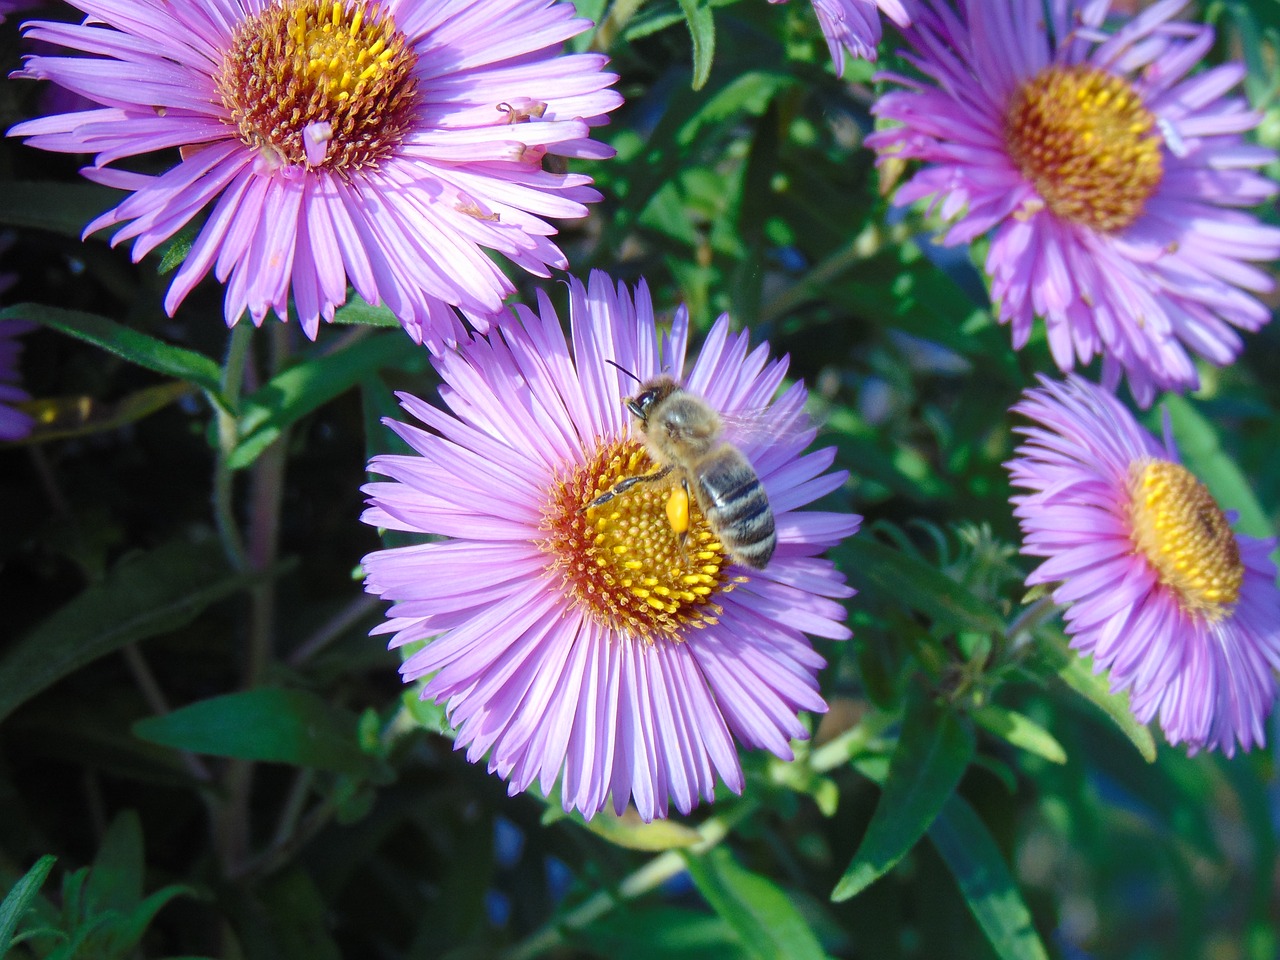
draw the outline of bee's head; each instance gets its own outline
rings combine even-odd
[[[632,397],[626,398],[624,402],[628,409],[642,425],[647,424],[650,415],[655,406],[679,389],[678,384],[671,377],[662,375],[642,383],[640,391]]]

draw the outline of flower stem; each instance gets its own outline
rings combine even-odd
[[[234,474],[228,464],[230,456],[238,440],[236,414],[214,404],[218,445],[213,486],[213,506],[216,526],[228,560],[237,572],[248,570],[248,560],[235,516],[233,499],[234,489]],[[223,395],[232,411],[238,411],[253,328],[251,324],[243,322],[231,329],[221,383]]]
[[[712,816],[698,827],[699,840],[687,848],[666,851],[624,878],[615,889],[598,892],[556,921],[548,924],[500,954],[501,960],[530,960],[564,943],[566,932],[578,931],[603,916],[620,903],[634,899],[655,889],[687,869],[686,856],[703,854],[724,840],[736,824],[756,811],[757,805],[751,801],[742,801],[725,814]]]

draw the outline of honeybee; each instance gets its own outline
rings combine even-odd
[[[640,483],[659,482],[675,472],[677,481],[666,504],[667,517],[683,548],[691,523],[689,514],[690,496],[694,497],[709,526],[733,561],[757,569],[765,568],[776,547],[775,522],[764,487],[744,453],[722,438],[722,418],[704,399],[683,388],[670,376],[662,375],[643,381],[624,370],[640,384],[636,395],[624,399],[656,470],[650,473],[624,479],[586,505],[588,509],[602,504]]]

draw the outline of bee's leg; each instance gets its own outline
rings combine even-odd
[[[642,482],[653,482],[665,478],[670,472],[672,468],[669,464],[652,473],[626,478],[616,484],[609,490],[603,493],[582,508],[583,511],[604,504]]]

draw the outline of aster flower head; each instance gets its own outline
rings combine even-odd
[[[1063,384],[1045,380],[1012,409],[1037,424],[1019,430],[1027,439],[1008,465],[1013,485],[1032,492],[1012,498],[1024,535],[1023,553],[1047,559],[1027,580],[1028,585],[1056,583],[1052,599],[1068,607],[1063,615],[1073,648],[1093,658],[1095,671],[1108,670],[1113,691],[1129,690],[1131,710],[1143,724],[1158,716],[1168,742],[1233,755],[1237,744],[1246,751],[1265,742],[1264,723],[1278,694],[1274,671],[1280,667],[1280,594],[1270,553],[1276,542],[1233,533],[1234,514],[1223,510],[1201,482],[1180,463],[1170,438],[1160,443],[1106,390],[1073,375]]]
[[[1101,354],[1104,382],[1113,388],[1124,375],[1137,402],[1147,406],[1159,389],[1193,389],[1198,383],[1193,354],[1224,365],[1242,349],[1238,330],[1257,330],[1271,315],[1255,295],[1272,290],[1272,280],[1254,264],[1280,257],[1280,233],[1242,210],[1274,196],[1277,185],[1257,172],[1274,154],[1245,142],[1241,135],[1257,126],[1262,116],[1230,93],[1246,74],[1238,62],[1193,73],[1214,42],[1211,27],[1173,20],[1187,0],[1161,0],[1125,23],[1106,30],[1108,0],[1016,0],[993,2],[926,0],[906,33],[920,78],[885,75],[902,88],[883,95],[874,110],[891,125],[867,139],[882,158],[920,159],[925,166],[898,190],[895,202],[906,205],[925,198],[951,225],[942,240],[952,245],[991,235],[985,267],[1001,322],[1010,324],[1015,348],[1025,345],[1037,315],[1044,319],[1054,360],[1064,372]]]
[[[134,239],[133,257],[139,259],[211,207],[164,303],[170,314],[209,271],[226,283],[225,318],[232,325],[247,311],[260,324],[269,310],[286,318],[291,294],[302,327],[310,338],[346,299],[348,283],[369,303],[386,303],[413,337],[436,348],[463,334],[455,307],[483,329],[513,287],[487,252],[494,251],[536,275],[567,265],[546,218],[578,219],[598,196],[587,177],[544,169],[545,156],[603,158],[613,153],[588,135],[621,100],[599,54],[558,55],[564,41],[590,27],[570,3],[554,0],[201,0],[72,0],[87,16],[84,23],[29,22],[25,35],[91,56],[31,56],[19,76],[51,80],[103,106],[95,109],[31,120],[9,131],[41,149],[97,154],[87,177],[132,193],[118,206],[90,224],[85,233],[120,224],[112,242]],[[180,162],[156,177],[116,168],[116,161],[177,146]]]
[[[22,347],[19,336],[34,329],[35,325],[26,321],[16,320],[0,320],[0,440],[10,441],[23,439],[31,433],[34,422],[29,415],[9,405],[31,399],[29,395],[21,386],[19,363]]]
[[[387,421],[415,454],[376,456],[369,471],[389,478],[364,487],[371,498],[363,519],[374,526],[444,536],[439,542],[377,551],[363,560],[368,590],[394,603],[380,632],[393,634],[393,647],[431,640],[405,660],[400,671],[408,682],[425,678],[422,697],[442,702],[457,731],[455,745],[505,779],[513,796],[537,781],[545,795],[559,783],[563,807],[591,817],[611,800],[618,813],[631,801],[645,821],[712,799],[717,778],[736,793],[745,785],[733,740],[791,758],[790,740],[807,736],[796,712],[826,710],[815,677],[823,662],[807,637],[847,638],[842,600],[853,592],[821,552],[858,529],[857,516],[798,509],[842,485],[844,473],[828,473],[835,451],[802,452],[815,435],[803,419],[804,385],[796,383],[771,403],[787,367],[719,318],[682,384],[725,416],[752,411],[754,424],[739,444],[766,490],[776,524],[777,547],[763,571],[734,564],[694,503],[682,546],[667,511],[676,483],[642,482],[599,507],[589,504],[620,481],[652,470],[645,447],[630,428],[623,399],[636,389],[610,361],[644,379],[685,370],[688,316],[680,309],[669,334],[660,338],[645,284],[632,293],[595,272],[587,286],[569,281],[571,339],[567,342],[550,300],[541,294],[538,313],[518,305],[517,321],[437,359],[446,410],[402,394],[404,408],[427,427]]]
[[[910,7],[916,0],[813,0],[813,5],[830,52],[838,76],[843,76],[845,51],[857,58],[873,61],[877,59],[877,48],[882,36],[881,12],[901,28],[910,23]],[[781,3],[787,0],[770,0],[771,3]]]

